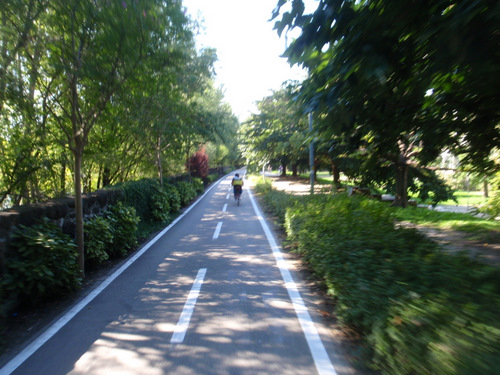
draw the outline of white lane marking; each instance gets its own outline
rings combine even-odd
[[[95,298],[122,273],[140,257],[159,239],[184,217],[189,212],[215,187],[219,185],[227,176],[227,175],[220,179],[218,183],[213,184],[209,189],[168,226],[141,249],[122,266],[93,290],[82,300],[74,306],[63,316],[46,330],[37,338],[15,357],[0,369],[0,374],[9,374],[14,371],[51,338],[89,303]]]
[[[227,208],[227,204],[228,203],[224,204],[222,211],[222,212],[226,212]]]
[[[169,343],[176,344],[182,343],[185,337],[189,324],[190,320],[196,304],[198,296],[206,274],[207,268],[201,268],[199,270],[184,307],[171,339]]]
[[[293,306],[303,331],[317,369],[319,375],[335,375],[337,374],[323,344],[315,325],[299,292],[278,245],[277,244],[249,189],[247,189],[249,197],[257,217],[266,235],[287,290]]]
[[[223,222],[219,222],[217,225],[216,229],[213,235],[213,239],[217,239],[219,236]]]
[[[226,200],[230,198],[230,194],[227,194],[226,199]]]

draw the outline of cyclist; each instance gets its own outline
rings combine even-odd
[[[234,178],[232,179],[231,184],[233,187],[233,191],[235,199],[235,200],[238,199],[242,192],[243,182],[242,178],[240,177],[238,173],[236,173]]]

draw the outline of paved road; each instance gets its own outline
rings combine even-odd
[[[337,353],[332,339],[321,324],[312,322],[317,316],[308,312],[299,292],[304,288],[295,282],[248,189],[244,191],[241,204],[238,208],[230,194],[230,175],[218,183],[181,217],[147,245],[119,270],[38,339],[0,370],[0,374],[212,374],[350,374],[354,372]]]

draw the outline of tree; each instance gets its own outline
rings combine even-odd
[[[125,1],[112,0],[104,4],[81,1],[52,1],[46,12],[46,22],[48,31],[53,37],[47,63],[47,76],[51,79],[45,88],[51,95],[46,104],[51,116],[66,138],[66,143],[74,157],[74,177],[76,220],[76,236],[79,253],[79,262],[82,273],[84,269],[83,244],[82,178],[81,174],[84,151],[92,130],[106,111],[112,99],[124,88],[126,83],[136,78],[140,73],[139,65],[165,46],[162,41],[166,36],[174,46],[178,35],[184,35],[187,21],[179,4],[168,4],[153,0],[128,5]]]
[[[303,32],[290,46],[286,52],[290,62],[301,64],[309,70],[309,78],[304,82],[302,95],[309,109],[321,113],[320,130],[328,129],[346,145],[349,150],[363,150],[367,165],[390,163],[394,169],[396,184],[396,205],[406,206],[409,168],[423,168],[445,148],[451,148],[467,155],[470,161],[483,168],[498,168],[488,162],[488,155],[500,142],[498,134],[499,114],[493,103],[498,100],[498,64],[494,64],[494,45],[498,45],[499,36],[495,28],[498,21],[498,3],[489,0],[452,2],[443,0],[430,3],[414,2],[408,3],[391,0],[367,1],[321,1],[316,11],[310,15],[304,15],[303,1],[297,0],[275,25],[280,34],[286,28],[300,27]],[[281,7],[288,1],[279,1],[273,17],[278,17]],[[474,49],[480,50],[483,62],[474,59]],[[463,42],[468,47],[460,53],[458,47]],[[445,44],[452,39],[457,48]],[[460,97],[454,94],[458,88],[461,93]],[[485,76],[496,76],[488,81]],[[479,43],[473,47],[474,40]]]
[[[208,176],[209,168],[209,159],[204,146],[201,146],[197,151],[188,161],[186,167],[191,176],[192,176],[204,179]]]
[[[241,147],[243,155],[254,162],[262,161],[280,163],[283,167],[283,175],[286,175],[287,165],[292,165],[295,172],[298,164],[302,161],[307,159],[307,143],[308,131],[307,118],[301,111],[294,99],[296,93],[297,83],[287,83],[280,89],[257,103],[259,114],[253,114],[240,130]]]

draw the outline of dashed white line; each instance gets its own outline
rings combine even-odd
[[[228,203],[224,204],[222,211],[222,212],[226,212],[227,208],[227,204]]]
[[[219,236],[223,222],[219,222],[217,225],[216,229],[213,235],[213,239],[217,239]]]
[[[196,304],[206,273],[207,269],[205,268],[198,269],[199,270],[190,292],[187,299],[180,317],[170,341],[171,344],[179,344],[183,342],[189,325],[190,320]]]

